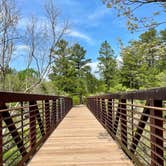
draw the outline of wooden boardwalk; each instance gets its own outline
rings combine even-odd
[[[129,166],[133,165],[132,163],[118,146],[114,140],[108,135],[106,131],[95,118],[88,109],[84,106],[77,106],[72,109],[58,127],[51,135],[34,157],[32,159],[29,164],[29,166],[114,166],[114,165],[118,166],[122,165],[125,166]]]

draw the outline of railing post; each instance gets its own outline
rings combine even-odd
[[[121,99],[120,110],[121,124],[121,138],[122,144],[126,146],[127,148],[127,118],[126,103],[126,99]]]
[[[149,111],[151,116],[150,119],[150,124],[151,124],[150,128],[151,138],[151,166],[162,165],[160,166],[164,165],[163,156],[164,155],[162,147],[163,147],[163,120],[161,119],[156,119],[158,118],[162,118],[162,111],[153,109]],[[162,107],[162,100],[154,100],[153,102],[153,106],[156,107]]]
[[[105,99],[102,99],[102,122],[104,127],[105,127],[106,117],[106,110],[105,103]]]
[[[52,100],[52,117],[51,115],[52,119],[52,123],[54,127],[55,126],[57,121],[56,118],[56,100]]]
[[[29,116],[30,124],[29,122],[30,128],[30,145],[31,149],[33,149],[36,143],[36,112],[35,108],[34,104],[35,106],[35,101],[30,101],[29,104]]]
[[[108,124],[107,122],[108,126],[108,128],[112,133],[113,131],[113,112],[112,108],[113,104],[112,102],[113,100],[112,99],[108,99],[108,120],[107,118]]]
[[[58,121],[62,120],[61,119],[61,100],[62,99],[58,98]]]
[[[100,98],[97,98],[98,111],[98,117],[99,121],[101,118],[101,115],[100,108],[101,110],[100,105]]]
[[[45,100],[45,114],[46,128],[46,134],[48,134],[50,130],[50,109],[49,100]]]

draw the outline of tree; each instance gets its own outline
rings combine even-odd
[[[6,76],[13,53],[15,44],[14,40],[17,39],[16,31],[16,27],[18,20],[18,12],[15,6],[15,4],[14,0],[0,0],[0,79],[2,83],[2,87],[0,89],[5,90],[5,84]]]
[[[41,83],[47,76],[50,70],[53,63],[54,63],[55,53],[56,48],[58,43],[67,30],[68,26],[68,25],[65,21],[61,26],[61,28],[58,27],[58,22],[60,14],[58,9],[57,9],[55,4],[53,0],[48,0],[50,1],[46,1],[46,3],[44,7],[45,11],[46,17],[45,21],[40,20],[40,22],[33,16],[31,17],[29,23],[28,21],[25,37],[26,38],[25,43],[29,48],[28,53],[28,58],[27,67],[25,68],[33,67],[38,73],[38,79],[34,83],[27,87],[26,88],[24,92],[28,92],[33,90],[36,87],[41,84]]]
[[[85,78],[86,82],[86,86],[88,94],[94,94],[100,92],[102,92],[103,88],[103,84],[102,81],[98,80],[91,72],[88,72],[86,75],[86,80]]]
[[[159,79],[158,74],[159,76],[162,71],[164,74],[165,68],[166,70],[165,63],[165,59],[164,61],[166,47],[164,44],[163,37],[161,34],[162,30],[159,34],[155,29],[150,29],[150,30],[140,35],[138,41],[131,41],[129,46],[126,46],[128,47],[122,49],[121,56],[122,56],[123,64],[121,70],[121,80],[122,84],[128,88],[137,89],[141,88],[145,88],[159,86]]]
[[[98,56],[99,63],[98,68],[99,66],[99,71],[102,79],[103,79],[106,86],[106,91],[108,91],[110,87],[112,82],[113,82],[114,77],[116,74],[116,70],[117,66],[116,59],[114,55],[114,51],[113,50],[107,41],[104,41],[101,45],[99,52],[99,58]]]
[[[143,55],[140,47],[140,50],[139,47],[140,43],[133,41],[130,46],[127,47],[122,50],[121,54],[123,62],[123,64],[121,70],[121,81],[122,85],[128,88],[133,89],[138,89],[144,85],[144,87],[147,81],[146,72],[147,67],[146,63],[144,63],[143,59]]]
[[[166,22],[165,20],[161,21],[156,21],[156,17],[160,14],[165,14],[166,10],[166,1],[164,0],[128,0],[124,1],[118,0],[102,0],[103,3],[109,8],[113,8],[117,11],[117,15],[120,16],[125,16],[127,19],[127,25],[129,30],[133,32],[133,31],[144,28],[154,28],[162,24],[165,24]],[[157,6],[161,8],[161,10],[155,11],[152,13],[150,17],[142,16],[140,16],[136,14],[136,10],[140,9],[146,5],[152,5]]]
[[[72,62],[68,59],[70,59],[70,49],[68,46],[68,42],[62,39],[57,44],[57,48],[58,49],[54,50],[55,57],[54,64],[52,68],[52,72],[49,76],[49,77],[54,83],[57,88],[62,92],[69,93],[69,94],[74,93],[76,87],[75,84],[75,67],[74,69]]]
[[[79,94],[80,102],[81,105],[83,102],[83,95],[87,93],[86,88],[86,83],[85,81],[86,75],[89,71],[90,73],[90,66],[87,64],[91,62],[91,59],[87,59],[85,58],[86,50],[77,43],[75,44],[71,47],[71,54],[70,59],[72,62],[74,66],[76,74],[75,80],[77,83],[76,89],[75,93]]]

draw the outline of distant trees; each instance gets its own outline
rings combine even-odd
[[[86,78],[87,75],[90,71],[90,66],[89,68],[88,64],[90,61],[90,59],[86,59],[85,56],[86,50],[77,43],[70,47],[68,46],[68,42],[64,40],[60,40],[57,44],[58,50],[57,48],[54,52],[55,56],[54,66],[53,64],[52,70],[52,74],[49,75],[50,79],[54,82],[56,87],[63,92],[71,94],[75,94],[79,96],[80,100],[80,103],[84,102],[83,101],[83,95],[87,94]]]
[[[145,29],[154,28],[162,24],[165,24],[166,22],[165,20],[163,20],[157,21],[156,18],[159,14],[162,14],[166,12],[166,1],[164,0],[127,0],[123,1],[119,0],[102,0],[103,3],[109,8],[114,8],[117,12],[117,16],[125,16],[127,19],[127,26],[130,31],[135,31],[139,29]],[[158,7],[158,8],[160,7],[161,8],[156,11],[155,9],[153,13],[152,14],[151,12],[149,17],[143,15],[143,16],[136,14],[136,10],[138,10],[143,7],[147,5],[151,5],[152,4]]]
[[[160,86],[159,79],[159,77],[160,73],[165,71],[166,69],[166,55],[165,53],[166,49],[164,33],[166,31],[162,31],[159,33],[154,29],[152,29],[142,34],[141,34],[138,41],[131,41],[129,46],[128,46],[122,50],[121,54],[123,62],[123,64],[121,70],[121,80],[122,84],[128,88],[135,89],[152,87],[156,86]]]

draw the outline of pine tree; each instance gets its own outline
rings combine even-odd
[[[102,79],[104,80],[106,87],[106,91],[108,91],[111,85],[112,82],[113,84],[114,75],[115,77],[117,65],[116,60],[113,49],[111,47],[107,41],[104,41],[101,45],[101,47],[99,51],[99,56],[98,58],[99,62],[99,66],[98,64],[100,74]]]
[[[76,76],[75,80],[77,84],[77,87],[75,93],[78,94],[79,94],[80,102],[81,105],[83,102],[83,95],[87,93],[86,83],[85,81],[86,75],[89,71],[90,73],[90,66],[87,64],[91,62],[91,59],[86,59],[85,54],[86,54],[86,50],[77,43],[73,45],[71,49],[71,55],[70,59],[72,62],[74,66],[76,74]]]

